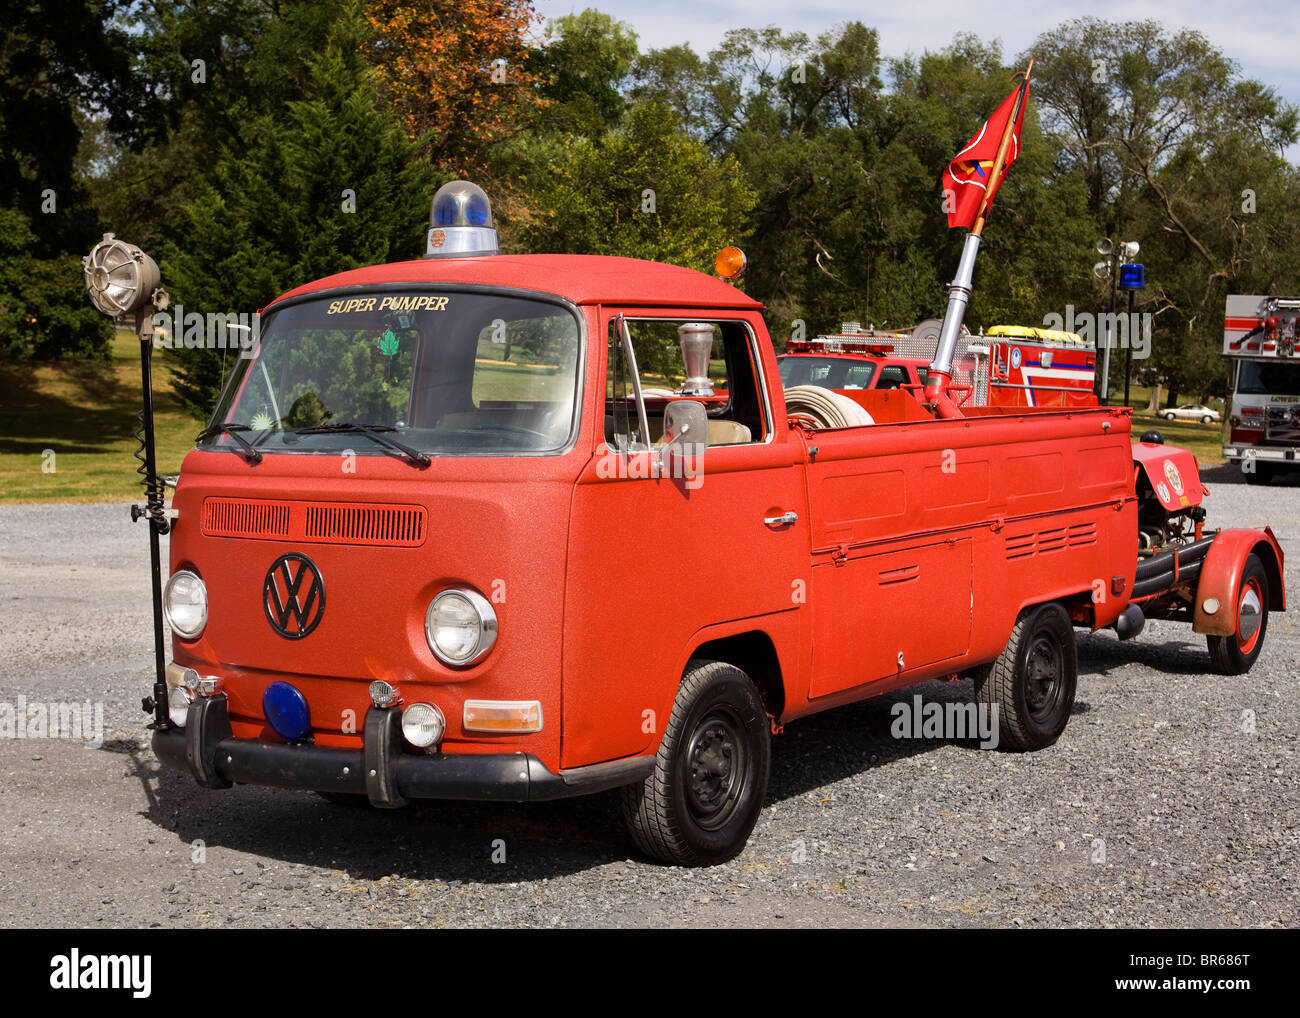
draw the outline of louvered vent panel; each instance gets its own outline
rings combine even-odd
[[[395,507],[381,506],[313,504],[306,507],[305,539],[338,543],[413,546],[423,543],[427,512],[422,507],[406,506]]]
[[[228,498],[210,498],[205,501],[202,514],[202,530],[205,535],[215,537],[294,541],[310,543],[413,547],[424,543],[427,526],[427,511],[422,506],[278,501]]]
[[[1048,530],[1040,531],[1037,536],[1037,551],[1041,554],[1063,550],[1066,546],[1067,536],[1066,528],[1056,528]]]
[[[1090,545],[1097,543],[1097,525],[1095,520],[1047,530],[1006,536],[1004,540],[1005,553],[1008,560],[1019,559],[1063,550],[1067,548]]]
[[[1008,535],[1005,539],[1006,557],[1010,560],[1032,556],[1035,550],[1035,541],[1036,535],[1032,533],[1017,535]]]
[[[208,498],[204,504],[202,529],[204,534],[211,536],[267,538],[288,537],[290,532],[290,505],[286,502],[215,498]]]
[[[1097,526],[1096,521],[1072,525],[1069,528],[1069,543],[1071,547],[1095,544],[1097,540]]]

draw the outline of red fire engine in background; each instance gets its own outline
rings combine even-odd
[[[1096,406],[1095,384],[1096,348],[1074,333],[1031,327],[999,325],[976,337],[964,329],[955,350],[953,378],[963,395],[963,404],[975,407],[1033,408]],[[790,341],[778,361],[784,386],[818,384],[856,399],[855,392],[877,389],[905,389],[919,392],[924,386],[941,324],[938,320],[928,320],[906,330],[863,330],[858,322],[845,322],[840,333]]]
[[[1223,451],[1225,458],[1240,464],[1248,483],[1267,483],[1274,477],[1300,468],[1297,456],[1300,449],[1300,361],[1296,357],[1300,339],[1300,297],[1229,295],[1226,300],[1223,354],[1234,363]]]

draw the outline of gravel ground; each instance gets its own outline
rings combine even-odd
[[[1296,926],[1300,908],[1297,865],[1297,700],[1292,695],[1300,649],[1294,615],[1273,615],[1263,656],[1248,676],[1209,676],[1205,643],[1185,627],[1154,622],[1137,642],[1120,645],[1112,634],[1080,637],[1080,681],[1075,716],[1057,746],[1026,755],[981,751],[968,742],[900,741],[890,737],[891,705],[919,691],[929,699],[970,699],[970,682],[936,683],[793,724],[774,743],[770,795],[745,853],[727,865],[701,871],[663,867],[638,859],[621,833],[612,795],[529,806],[434,803],[390,814],[330,805],[310,795],[257,787],[207,793],[176,772],[161,771],[147,747],[138,700],[148,691],[151,653],[146,530],[129,524],[125,506],[0,507],[0,700],[102,702],[105,740],[98,748],[65,740],[0,739],[0,927],[552,926],[1104,926],[1171,927]],[[1295,591],[1300,557],[1300,486],[1246,487],[1222,469],[1207,476],[1211,525],[1272,525],[1288,556],[1288,586]]]

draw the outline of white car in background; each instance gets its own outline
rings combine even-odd
[[[1166,420],[1197,420],[1207,424],[1221,421],[1221,414],[1217,411],[1200,404],[1190,404],[1171,409],[1161,410],[1160,415]]]

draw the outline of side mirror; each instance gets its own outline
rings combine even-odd
[[[707,445],[708,419],[706,411],[702,403],[692,400],[675,400],[667,405],[664,414],[664,444],[659,451],[659,466],[658,475],[684,478],[689,482],[694,481],[701,471],[701,457]],[[689,488],[699,485],[688,483]]]

